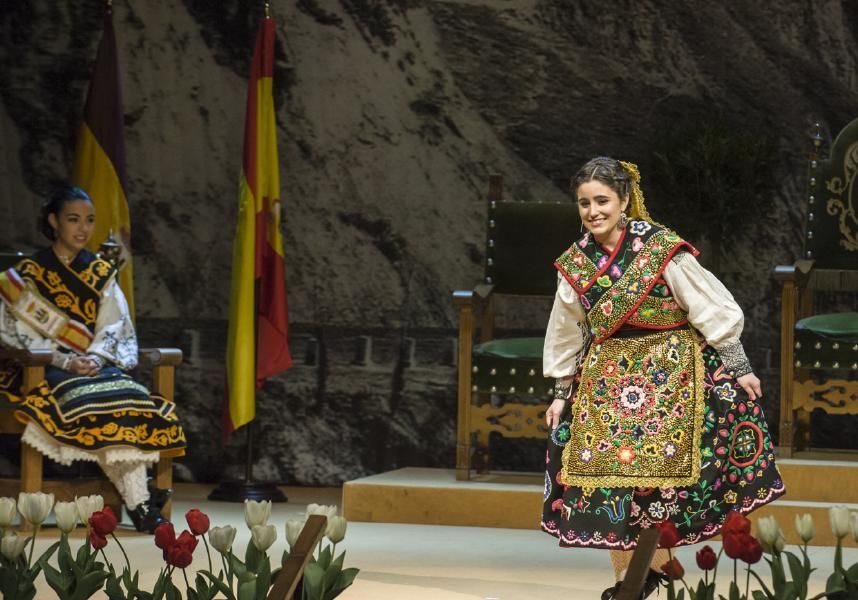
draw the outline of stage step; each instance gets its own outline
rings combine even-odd
[[[470,481],[457,481],[453,469],[404,468],[345,483],[343,489],[343,515],[351,521],[402,523],[531,529],[537,527],[542,502],[543,476],[538,474],[496,473],[482,475]],[[828,510],[833,505],[845,505],[858,512],[858,464],[844,461],[789,459],[782,459],[777,463],[787,487],[787,494],[782,498],[752,513],[751,519],[774,515],[783,529],[789,544],[800,542],[794,529],[794,519],[797,514],[811,513],[817,529],[813,545],[834,545],[836,541],[829,527]],[[850,534],[845,541],[846,546],[858,547]]]

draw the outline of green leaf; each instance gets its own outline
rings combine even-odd
[[[255,573],[258,573],[263,559],[267,558],[266,553],[260,552],[256,547],[251,540],[247,546],[245,554],[245,561],[247,569]]]
[[[352,584],[355,578],[359,572],[359,568],[346,568],[341,571],[336,583],[332,588],[330,597],[333,598],[339,595]]]
[[[332,557],[332,551],[331,546],[326,546],[320,553],[318,561],[321,567],[325,570],[327,570],[331,563]]]
[[[248,570],[244,563],[237,558],[234,554],[230,553],[230,565],[233,573],[239,578],[246,573]]]
[[[303,577],[303,585],[307,598],[320,599],[321,595],[322,583],[324,577],[325,571],[318,562],[307,564],[304,570]]]
[[[229,600],[236,600],[234,594],[224,580],[222,571],[216,578],[211,572],[204,570],[200,572],[211,581],[213,585],[213,590],[221,592]]]
[[[265,600],[267,596],[269,587],[270,587],[272,580],[270,561],[266,555],[265,558],[261,563],[257,578],[256,589],[256,600]]]
[[[731,581],[729,592],[729,600],[741,600],[741,594],[737,585],[736,581]]]
[[[256,594],[256,576],[251,576],[240,583],[238,589],[237,600],[255,600]]]

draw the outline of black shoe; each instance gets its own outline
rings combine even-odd
[[[156,487],[154,478],[149,478],[147,482],[147,486],[150,496],[149,503],[160,510],[161,510],[171,496],[173,492],[172,488],[160,488]]]
[[[160,511],[172,495],[172,489],[170,488],[165,489],[153,487],[149,487],[149,491],[150,497],[148,503],[152,506]]]
[[[615,585],[611,587],[604,590],[601,596],[601,600],[613,600],[619,592],[623,582],[618,580]]]
[[[641,598],[647,598],[662,585],[667,587],[669,581],[669,577],[657,571],[650,569],[646,578]]]
[[[143,502],[133,509],[126,509],[137,531],[152,534],[161,523],[168,522],[161,514],[159,508],[147,502]]]

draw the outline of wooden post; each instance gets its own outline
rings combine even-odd
[[[327,525],[327,518],[322,515],[311,515],[307,520],[280,571],[268,595],[266,600],[291,600],[303,575],[304,569],[312,556],[312,552],[323,536]]]
[[[636,600],[641,597],[650,568],[651,563],[655,554],[660,538],[660,532],[653,527],[641,531],[638,538],[637,544],[630,562],[622,585],[615,600]]]
[[[42,491],[43,483],[43,462],[42,455],[35,449],[26,443],[21,443],[21,492],[35,492]],[[39,357],[43,360],[27,360],[23,367],[23,381],[21,389],[21,394],[27,394],[43,382],[45,374],[45,364],[50,363],[51,353],[49,350],[47,357]]]
[[[152,392],[172,402],[175,396],[175,369],[182,361],[182,352],[177,349],[157,348],[159,349],[144,350],[140,352],[153,366]],[[161,489],[169,489],[173,487],[172,468],[172,458],[161,456],[155,466],[155,486]],[[169,520],[171,515],[172,499],[169,498],[161,510],[162,515]]]
[[[452,296],[459,315],[459,330],[457,356],[458,364],[458,402],[457,425],[456,468],[456,480],[468,480],[470,476],[471,446],[470,438],[471,434],[470,416],[471,410],[471,378],[474,322],[473,305],[473,291],[455,291]]]
[[[788,458],[792,456],[794,444],[794,417],[792,404],[794,369],[794,331],[796,312],[797,291],[794,279],[785,277],[782,282],[781,335],[781,372],[779,446],[781,457]]]

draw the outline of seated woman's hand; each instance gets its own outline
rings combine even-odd
[[[752,373],[749,373],[737,378],[737,382],[747,394],[750,400],[754,401],[762,397],[761,384],[759,379]]]
[[[563,399],[555,399],[545,413],[546,423],[551,429],[555,429],[559,425],[561,416],[566,405],[567,401]]]
[[[69,363],[69,371],[75,374],[85,376],[92,376],[98,373],[99,369],[97,362],[86,356],[80,356],[72,359]]]

